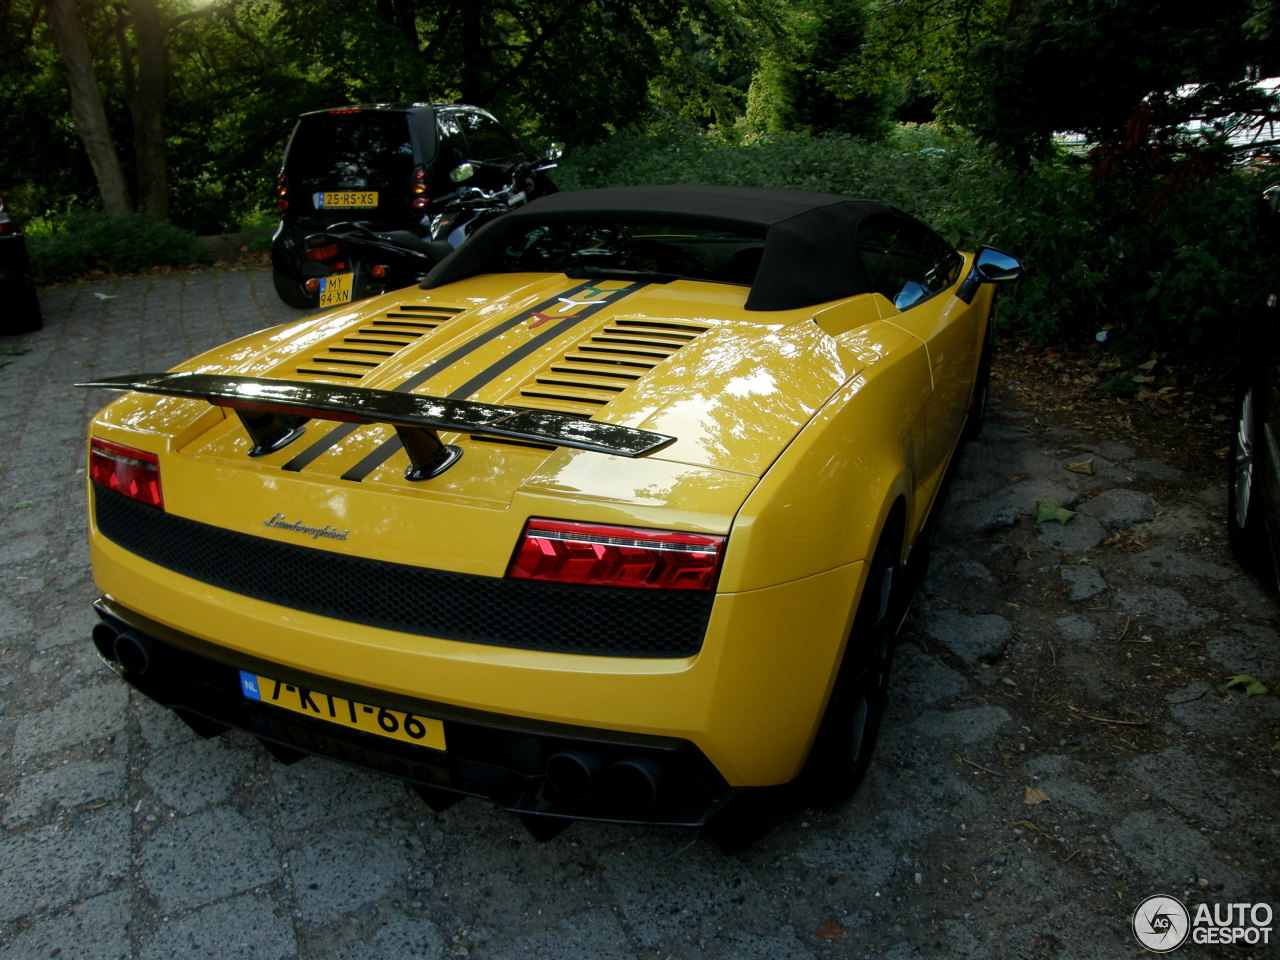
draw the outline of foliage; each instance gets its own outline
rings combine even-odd
[[[1256,230],[1257,202],[1267,174],[1234,169],[1180,193],[1169,193],[1159,177],[1120,183],[1092,178],[1088,166],[1074,158],[1054,157],[1017,172],[995,161],[992,151],[967,135],[930,126],[904,126],[880,144],[847,137],[781,134],[736,144],[688,130],[616,137],[606,145],[577,152],[556,174],[561,187],[576,188],[632,183],[698,182],[798,188],[882,199],[926,221],[951,242],[969,250],[984,242],[1019,256],[1029,270],[1002,300],[1003,328],[1047,345],[1089,342],[1105,329],[1108,346],[1124,359],[1144,360],[1154,352],[1185,362],[1210,363],[1231,351],[1251,304],[1261,302],[1265,254]]]
[[[791,5],[783,21],[784,30],[771,47],[765,50],[751,84],[746,124],[750,133],[774,133],[790,131],[833,132],[872,137],[885,133],[890,107],[890,80],[882,64],[864,54],[872,15],[867,0],[808,0]]]
[[[1138,5],[1105,0],[1023,0],[1013,5],[1002,32],[972,45],[969,57],[970,76],[985,78],[957,113],[957,119],[970,123],[981,138],[997,145],[1005,155],[1021,163],[1047,153],[1056,131],[1074,131],[1103,146],[1102,157],[1122,152],[1148,169],[1170,155],[1203,149],[1203,141],[1188,139],[1183,132],[1191,122],[1213,123],[1240,113],[1266,113],[1275,106],[1251,86],[1258,76],[1270,76],[1280,65],[1273,19],[1277,0],[1223,0],[1210,4],[1189,4],[1179,0],[1160,0]]]
[[[92,270],[127,272],[155,266],[174,266],[209,262],[210,256],[193,234],[171,224],[157,222],[145,214],[112,216],[96,211],[81,211],[58,217],[42,229],[38,226],[27,234],[27,243],[33,272],[38,279],[45,281],[74,277]]]

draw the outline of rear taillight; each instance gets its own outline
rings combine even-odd
[[[92,437],[91,441],[89,471],[93,482],[103,487],[148,505],[163,509],[163,501],[158,458],[155,454]]]
[[[332,243],[305,250],[305,256],[309,259],[316,261],[325,261],[337,258],[340,252],[338,245]]]
[[[426,168],[420,165],[414,168],[412,176],[411,189],[413,196],[413,206],[417,209],[424,209],[428,207],[430,202],[427,196],[428,190]]]
[[[508,577],[559,582],[658,589],[709,590],[714,587],[723,553],[724,536],[531,518],[527,524],[508,571]]]
[[[289,206],[289,201],[288,196],[289,192],[287,180],[284,174],[279,174],[277,180],[277,199],[278,209],[283,210],[287,210]]]

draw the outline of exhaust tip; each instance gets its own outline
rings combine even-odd
[[[99,622],[92,628],[91,638],[94,645],[99,654],[103,659],[114,662],[115,658],[114,646],[118,633],[117,629],[105,622]]]
[[[117,634],[113,642],[111,659],[118,663],[125,673],[136,676],[144,675],[151,666],[151,654],[148,643],[141,637],[129,631],[122,631]]]
[[[590,799],[595,791],[600,765],[599,760],[591,754],[571,752],[562,752],[552,755],[547,761],[545,770],[547,781],[553,790],[567,800],[581,802]]]
[[[634,811],[647,810],[656,806],[659,800],[664,773],[660,765],[648,759],[626,759],[613,764],[608,772],[608,786],[615,800],[623,807]]]

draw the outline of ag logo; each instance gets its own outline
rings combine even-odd
[[[1174,950],[1186,940],[1189,930],[1189,915],[1185,906],[1176,898],[1160,895],[1147,897],[1135,910],[1132,920],[1133,931],[1139,942],[1153,953],[1164,953]]]

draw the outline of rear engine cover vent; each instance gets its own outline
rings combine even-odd
[[[353,382],[361,380],[401,350],[417,341],[451,318],[462,312],[462,308],[433,304],[401,304],[362,324],[357,328],[330,342],[306,363],[296,369],[299,375],[329,382]]]
[[[708,330],[709,326],[677,320],[616,319],[578,343],[564,356],[551,363],[520,388],[508,402],[516,406],[551,410],[590,417],[664,360]]]

